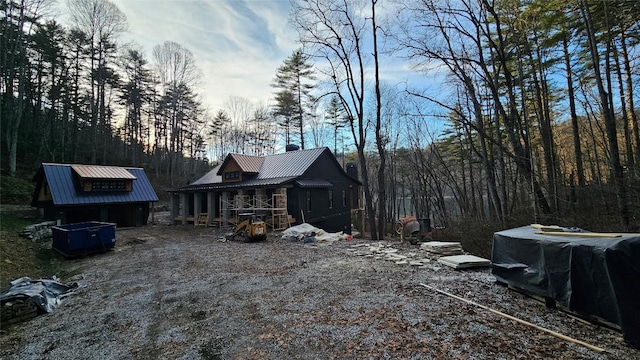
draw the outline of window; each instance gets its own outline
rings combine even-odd
[[[126,180],[93,180],[91,183],[91,191],[126,191]]]
[[[224,175],[224,179],[227,180],[238,180],[239,178],[239,171],[235,171],[231,172],[225,172]]]
[[[343,207],[347,207],[347,194],[346,190],[342,190],[342,199]]]
[[[332,209],[333,207],[333,194],[332,190],[328,190],[329,204],[329,209]]]
[[[306,192],[306,209],[309,213],[311,210],[311,193],[308,189]]]

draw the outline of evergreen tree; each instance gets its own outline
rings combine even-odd
[[[304,142],[304,130],[305,118],[314,100],[313,96],[310,94],[314,87],[314,85],[308,82],[315,80],[313,65],[309,63],[309,57],[302,53],[302,49],[298,49],[289,57],[284,62],[277,70],[276,77],[272,85],[275,88],[279,89],[276,93],[276,109],[275,114],[282,116],[286,119],[284,124],[286,129],[292,124],[298,128],[299,132],[301,149],[305,147]]]
[[[348,123],[348,119],[345,118],[345,112],[337,97],[333,96],[330,101],[325,115],[327,122],[327,124],[331,126],[334,132],[334,154],[338,154],[337,143],[338,135],[342,128],[346,127]]]

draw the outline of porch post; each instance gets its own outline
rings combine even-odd
[[[222,219],[222,223],[226,226],[228,225],[229,212],[228,207],[229,198],[229,193],[228,191],[224,191],[222,192],[221,203],[221,208],[220,210]]]
[[[207,193],[207,225],[209,225],[213,219],[215,214],[215,207],[214,209],[215,203],[215,193],[211,191]]]
[[[201,204],[201,194],[196,192],[195,194],[194,192],[194,226],[198,226],[198,219],[201,212],[200,206]]]
[[[182,212],[182,225],[186,225],[187,223],[187,218],[189,210],[188,203],[188,194],[186,193],[180,193],[180,197]]]
[[[180,213],[179,208],[179,196],[174,193],[171,193],[170,198],[170,210],[171,224],[175,224],[176,218],[179,214]]]

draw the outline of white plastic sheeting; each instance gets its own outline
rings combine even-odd
[[[294,241],[300,241],[311,242],[315,241],[320,242],[325,242],[346,241],[349,235],[345,234],[342,232],[334,233],[330,233],[306,223],[294,226],[283,231],[282,238]]]

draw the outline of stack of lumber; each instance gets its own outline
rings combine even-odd
[[[455,269],[463,269],[468,268],[490,266],[492,261],[479,257],[472,255],[456,255],[454,256],[444,256],[439,258],[438,262],[444,265],[451,267]]]
[[[461,243],[457,242],[446,242],[433,241],[429,242],[422,243],[420,247],[427,252],[427,255],[432,258],[437,259],[443,256],[447,256],[460,255],[464,254]]]

